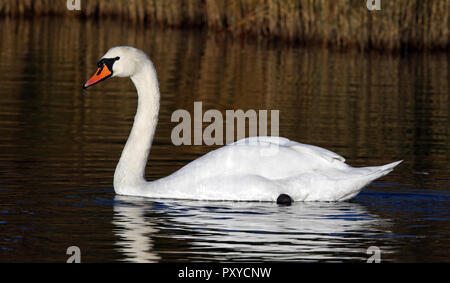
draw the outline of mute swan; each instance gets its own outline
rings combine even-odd
[[[176,172],[164,178],[150,182],[145,180],[145,169],[156,128],[160,103],[160,94],[156,72],[152,62],[144,52],[132,47],[121,46],[110,49],[98,63],[98,71],[83,85],[84,89],[112,77],[130,77],[136,87],[138,95],[137,111],[132,129],[116,168],[114,176],[114,190],[119,195],[124,195],[157,198],[251,201],[275,201],[285,203],[293,201],[346,201],[357,195],[370,182],[391,172],[401,161],[378,167],[353,168],[345,163],[345,159],[337,154],[322,148],[295,142],[279,137],[253,137],[244,139],[210,152],[188,164]]]

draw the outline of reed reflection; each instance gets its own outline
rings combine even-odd
[[[1,140],[7,143],[30,139],[36,140],[34,148],[28,149],[27,156],[44,152],[51,157],[60,155],[59,148],[43,146],[49,144],[46,140],[58,140],[79,166],[75,172],[82,172],[84,168],[113,168],[121,147],[116,145],[124,141],[129,132],[136,105],[136,96],[132,84],[118,79],[91,90],[88,95],[82,96],[80,84],[92,73],[91,67],[111,46],[132,45],[149,53],[157,68],[162,94],[162,105],[156,139],[150,158],[154,160],[190,160],[211,150],[211,147],[171,147],[170,134],[174,126],[169,120],[174,110],[183,109],[193,112],[194,101],[202,101],[205,109],[217,109],[224,113],[226,109],[280,109],[280,136],[324,147],[343,155],[353,165],[375,165],[405,158],[405,165],[420,171],[427,166],[448,172],[449,88],[448,55],[412,54],[408,58],[370,54],[342,54],[321,50],[238,42],[232,39],[210,36],[197,32],[165,31],[109,21],[96,22],[46,18],[39,21],[1,19],[0,45],[3,60],[0,69],[3,84],[0,125],[9,131]],[[183,164],[176,162],[176,166],[158,173],[160,166],[148,170],[155,178],[167,175]],[[108,164],[91,164],[100,159],[110,159]],[[110,145],[106,153],[104,145]]]

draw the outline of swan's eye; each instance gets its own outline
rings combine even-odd
[[[120,57],[118,56],[114,58],[104,58],[100,60],[97,64],[97,67],[100,68],[104,66],[105,65],[111,70],[112,70],[112,66],[115,62],[116,61],[120,60]]]

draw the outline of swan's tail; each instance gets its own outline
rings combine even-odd
[[[403,162],[403,160],[399,160],[401,161],[394,162],[386,165],[373,167],[366,167],[364,168],[370,170],[370,171],[367,175],[367,176],[371,176],[372,181],[386,175],[391,172],[394,168],[402,162]]]
[[[399,161],[388,164],[381,166],[368,167],[358,168],[353,168],[357,174],[359,176],[354,179],[348,180],[349,189],[345,193],[341,195],[336,199],[339,201],[344,201],[352,198],[358,194],[365,186],[369,184],[373,181],[381,177],[386,175],[392,171],[396,166],[400,164],[403,160]]]

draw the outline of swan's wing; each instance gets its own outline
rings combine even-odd
[[[340,169],[348,167],[344,162],[344,158],[332,152],[322,148],[290,141],[289,139],[276,137],[254,137],[239,141],[212,151],[191,162],[173,174],[172,178],[178,178],[184,175],[188,176],[198,182],[202,179],[213,178],[224,176],[258,176],[273,180],[291,177],[307,172],[313,172],[332,169]]]
[[[288,147],[293,149],[300,153],[305,153],[315,155],[318,157],[323,158],[330,162],[337,160],[341,162],[345,162],[345,158],[329,150],[316,146],[295,142],[283,137],[263,136],[265,137],[251,137],[243,139],[229,145],[244,145],[242,144],[251,145],[272,145],[284,147]]]

